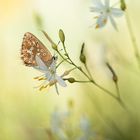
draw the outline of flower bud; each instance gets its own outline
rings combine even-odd
[[[110,71],[111,71],[112,75],[113,75],[112,79],[116,84],[118,82],[118,78],[114,70],[108,62],[106,64]]]
[[[121,6],[120,4],[120,8],[124,11],[126,10],[126,5],[125,0],[120,0]]]
[[[66,42],[65,41],[65,37],[64,33],[62,29],[60,29],[59,32],[59,37],[62,43]]]
[[[37,13],[35,12],[33,16],[34,16],[34,18],[36,25],[39,29],[42,29],[43,27],[43,20],[41,16]]]
[[[71,77],[72,78],[69,78],[67,79],[69,83],[73,83],[77,81],[75,79]]]
[[[52,44],[52,48],[57,51],[58,49],[56,44]]]
[[[80,61],[85,64],[86,62],[86,58],[84,54],[84,48],[85,44],[83,42],[81,49],[80,57]]]
[[[86,59],[85,55],[80,55],[80,61],[85,64],[86,60]]]

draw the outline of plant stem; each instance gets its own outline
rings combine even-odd
[[[103,87],[96,83],[95,83],[91,82],[100,89],[104,91],[106,93],[112,97],[117,100],[117,97],[111,92]]]
[[[73,62],[68,54],[64,43],[62,43],[63,45],[64,50],[66,54],[66,55],[73,66],[74,66],[80,71],[90,80],[92,79],[80,68],[82,67],[79,67]]]
[[[64,43],[63,42],[63,46],[65,53],[66,53],[68,58],[73,66],[74,66],[87,77],[89,81],[100,89],[102,90],[115,99],[118,100],[118,99],[113,93],[106,89],[101,86],[94,81],[92,76],[86,64],[85,65],[86,68],[88,73],[90,76],[89,76],[79,67],[73,62],[68,54]]]
[[[69,62],[67,58],[63,58],[65,57],[57,50],[56,49],[57,52],[63,60],[70,64],[72,63],[70,62]]]
[[[91,83],[91,81],[85,81],[75,80],[74,83],[76,82],[79,83]],[[65,78],[62,80],[68,80],[70,78]]]
[[[115,85],[117,93],[119,99],[121,99],[121,96],[118,84],[118,82],[115,82]]]
[[[126,21],[129,33],[132,43],[135,57],[137,61],[137,63],[140,69],[140,56],[138,46],[136,40],[136,38],[134,34],[130,20],[128,13],[127,11],[125,17],[126,17]]]
[[[86,62],[84,65],[91,79],[94,81],[94,80],[91,73],[90,72],[89,68],[88,67]]]

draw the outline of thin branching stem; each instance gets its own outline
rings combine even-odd
[[[65,61],[69,64],[73,65],[75,67],[71,70],[78,69],[82,74],[83,72],[83,76],[84,74],[86,78],[87,76],[88,81],[81,81],[75,80],[75,82],[84,83],[91,83],[93,84],[100,89],[106,93],[117,101],[118,101],[119,104],[125,109],[126,109],[126,107],[122,100],[121,101],[120,94],[118,97],[116,96],[111,92],[105,88],[98,84],[94,81],[92,75],[89,70],[87,66],[87,64],[85,64],[85,67],[87,71],[87,73],[80,67],[75,64],[72,60],[67,52],[64,42],[62,43],[65,54],[65,56],[62,55],[59,50],[56,49],[56,51],[63,60],[62,61],[58,66]],[[43,32],[46,37],[51,43],[52,45],[55,44],[52,40],[48,35],[47,33],[43,31]],[[116,87],[118,91],[119,94],[118,86],[117,84]],[[133,41],[135,42],[134,38]],[[64,79],[67,80],[69,79]]]
[[[64,57],[58,50],[56,50],[60,57],[65,61],[70,64],[72,63],[67,60],[69,59],[64,58]]]
[[[91,83],[91,81],[81,81],[77,80],[74,82],[83,83]]]
[[[87,77],[89,81],[100,89],[112,97],[116,100],[119,101],[117,96],[116,96],[111,92],[98,84],[94,81],[90,72],[86,64],[85,66],[88,72],[89,76],[85,73],[87,72],[85,72],[80,68],[82,67],[79,67],[73,62],[68,54],[64,43],[62,43],[63,45],[64,50],[66,54],[66,55],[70,61],[73,66],[74,66],[79,70]]]
[[[64,62],[68,59],[64,59],[55,67],[57,68]]]
[[[115,99],[126,111],[127,109],[127,108],[121,98],[118,84],[116,81],[115,83],[117,94],[119,96],[115,96],[114,94],[103,87],[96,83],[92,83],[95,85],[109,95]],[[93,79],[92,75],[89,70],[87,66],[87,64],[85,64],[85,67],[87,71],[91,77],[91,79]]]
[[[81,83],[91,83],[91,81],[84,81],[78,80],[74,80],[74,82]],[[62,80],[69,80],[69,78],[65,78]]]
[[[67,52],[64,42],[63,44],[62,42],[64,50],[67,57],[73,66],[74,66],[80,71],[90,80],[91,80],[90,77],[86,74],[87,73],[83,71],[81,67],[77,66],[72,60]]]
[[[111,92],[100,85],[96,83],[90,82],[92,83],[100,89],[104,91],[106,93],[112,97],[117,100],[117,96],[116,96]]]

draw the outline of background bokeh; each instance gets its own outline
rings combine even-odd
[[[87,116],[90,120],[94,127],[95,131],[104,136],[105,139],[122,139],[139,140],[140,138],[139,134],[140,128],[139,124],[140,116],[139,106],[140,90],[139,84],[140,80],[140,73],[134,56],[132,44],[128,31],[125,17],[117,18],[117,23],[119,31],[114,30],[110,23],[104,28],[100,30],[96,30],[91,26],[94,22],[93,13],[88,12],[92,2],[89,0],[37,0],[0,0],[0,81],[0,140],[34,140],[47,139],[46,133],[45,129],[49,127],[51,115],[50,114],[56,109],[63,111],[67,110],[69,101],[73,101],[73,107],[72,124],[76,124],[81,116]],[[60,95],[57,95],[54,88],[52,88],[48,91],[39,91],[35,88],[39,83],[32,78],[41,74],[32,68],[25,67],[20,59],[20,52],[23,36],[25,32],[31,32],[37,36],[49,49],[54,54],[49,43],[41,32],[41,29],[45,30],[51,37],[54,41],[58,42],[58,32],[60,28],[65,32],[67,49],[71,57],[77,64],[81,65],[79,61],[80,48],[82,43],[85,42],[86,46],[86,51],[89,67],[96,81],[102,85],[115,93],[115,88],[111,78],[111,74],[104,65],[104,61],[107,59],[111,64],[117,73],[119,80],[119,85],[122,97],[131,112],[130,116],[119,104],[105,93],[93,85],[87,84],[68,84],[68,88],[63,88],[59,87]],[[138,0],[133,1],[127,0],[128,11],[135,34],[137,38],[138,45],[140,45],[139,39],[140,33],[140,28],[139,9],[140,1]],[[60,75],[61,74],[70,67],[63,65],[59,70]],[[75,78],[77,74],[79,78],[84,78],[76,71],[72,73]]]

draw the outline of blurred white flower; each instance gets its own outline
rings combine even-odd
[[[80,125],[81,133],[82,135],[77,139],[80,140],[89,140],[95,138],[95,133],[96,132],[92,131],[92,129],[91,125],[89,121],[86,117],[83,116],[80,120]]]
[[[115,21],[114,19],[115,17],[119,17],[123,15],[124,12],[120,9],[118,8],[114,8],[114,6],[110,6],[110,0],[104,0],[104,4],[101,0],[92,0],[94,5],[94,6],[91,7],[91,12],[95,12],[99,14],[100,15],[96,16],[97,19],[96,24],[96,28],[100,28],[105,26],[108,20],[109,19],[114,28],[117,30],[117,26]]]
[[[65,132],[65,121],[68,117],[69,116],[69,112],[60,112],[56,110],[52,113],[51,120],[51,129],[53,134],[57,136],[60,140],[68,140],[68,137],[66,133]]]
[[[90,129],[90,125],[91,126],[89,121],[86,117],[82,117],[80,120],[80,128],[84,131],[86,131]]]

